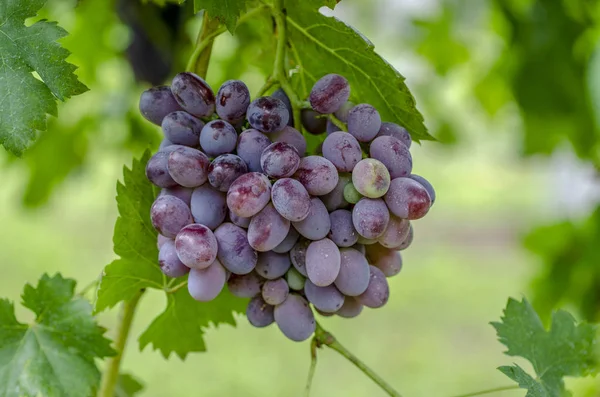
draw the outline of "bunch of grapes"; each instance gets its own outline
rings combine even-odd
[[[349,82],[339,74],[326,75],[314,85],[309,98],[312,109],[302,111],[302,122],[307,132],[325,137],[317,155],[305,155],[307,144],[304,135],[294,128],[289,98],[280,90],[252,101],[247,87],[242,81],[230,80],[221,85],[216,95],[203,79],[193,73],[179,73],[169,86],[155,87],[141,94],[140,109],[146,119],[162,127],[165,138],[158,151],[148,162],[146,172],[148,179],[162,190],[151,209],[151,221],[158,232],[159,262],[162,272],[171,277],[188,276],[188,292],[197,301],[209,301],[217,297],[226,284],[233,296],[250,299],[246,317],[255,327],[265,327],[275,322],[285,336],[297,342],[312,336],[316,325],[312,307],[323,316],[357,317],[364,307],[380,308],[389,300],[389,287],[386,279],[399,273],[402,266],[400,251],[406,249],[414,238],[410,221],[424,217],[435,199],[435,192],[427,180],[412,173],[411,137],[405,129],[394,123],[382,122],[378,110],[367,104],[351,104]]]

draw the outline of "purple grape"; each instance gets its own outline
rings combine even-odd
[[[290,117],[289,116],[288,126],[293,126],[294,124],[294,120],[293,109],[289,98],[283,89],[279,88],[270,95],[272,97],[281,100],[285,105],[287,110],[288,110]],[[298,153],[304,153],[302,152],[298,151],[300,152]]]
[[[300,157],[294,147],[286,143],[280,142],[275,142],[268,146],[263,152],[261,156],[261,168],[265,174],[273,178],[286,178],[292,176],[297,169],[300,163]]]
[[[193,222],[192,215],[188,206],[181,200],[173,196],[161,196],[156,199],[151,208],[151,220],[154,227],[159,233],[169,238],[175,238],[181,229]]]
[[[389,300],[389,285],[383,272],[378,268],[374,266],[369,266],[370,271],[370,275],[368,287],[362,294],[357,297],[357,300],[363,305],[372,308],[378,308],[383,306]]]
[[[326,128],[326,132],[327,136],[328,136],[336,132],[342,132],[342,131],[334,122],[329,119],[327,121]]]
[[[184,111],[175,111],[165,116],[161,124],[163,132],[166,138],[167,139],[174,144],[184,145],[190,147],[197,147],[199,143],[200,132],[204,126],[203,122],[188,113]]]
[[[360,244],[356,244],[351,247],[352,248],[358,251],[363,255],[366,255],[366,246],[359,243]]]
[[[335,314],[341,317],[346,318],[353,318],[358,316],[362,312],[363,306],[355,297],[346,296],[344,302],[342,306]]]
[[[286,273],[285,277],[287,282],[290,289],[298,291],[303,291],[306,279],[303,275],[298,272],[294,267],[290,267],[290,269]]]
[[[274,322],[274,307],[268,304],[263,300],[261,296],[257,296],[249,301],[246,311],[246,315],[251,325],[258,328],[266,327]]]
[[[335,112],[334,113],[337,118],[344,123],[347,123],[348,117],[348,115],[349,111],[356,105],[352,102],[348,100],[347,102],[343,104],[341,108]]]
[[[200,77],[192,73],[184,72],[175,76],[171,85],[171,91],[180,106],[189,113],[197,117],[209,117],[214,113],[215,107],[215,97],[213,92],[209,85]]]
[[[355,167],[352,173],[352,180],[354,188],[362,195],[369,198],[378,198],[384,196],[388,191],[390,184],[390,175],[385,165],[377,159],[367,158],[368,159],[361,160]]]
[[[233,224],[234,223],[237,226],[247,229],[249,226],[251,219],[250,217],[240,217],[236,215],[236,214],[229,210],[229,218]]]
[[[162,151],[169,146],[175,145],[174,144],[174,143],[165,138],[161,141],[158,151]]]
[[[288,178],[277,180],[273,186],[271,193],[271,199],[274,206],[281,216],[291,221],[296,222],[303,220],[308,216],[311,204],[310,196],[302,184],[296,180]]]
[[[322,152],[323,150],[323,156],[333,163],[339,172],[352,172],[357,163],[362,160],[362,150],[358,141],[349,133],[338,131],[330,134],[323,143]]]
[[[201,269],[206,268],[214,262],[217,256],[218,248],[218,243],[212,231],[204,225],[198,224],[191,224],[182,229],[177,235],[175,242],[175,246],[178,256],[182,263],[191,268]]]
[[[179,186],[175,186],[168,188],[163,188],[158,196],[173,196],[178,198],[185,202],[189,207],[191,198],[193,191],[194,190],[190,188],[186,188]]]
[[[242,158],[246,163],[250,172],[262,172],[260,161],[261,155],[264,149],[270,145],[271,143],[270,139],[265,135],[254,129],[248,129],[241,133],[238,140],[236,151],[238,156]]]
[[[381,126],[381,118],[378,112],[373,106],[366,104],[360,104],[353,107],[348,113],[347,121],[348,127],[348,132],[354,136],[359,142],[369,142],[377,135]]]
[[[168,188],[177,186],[177,182],[174,181],[168,171],[168,159],[171,152],[183,146],[172,145],[156,153],[150,158],[146,165],[145,173],[148,180],[155,185],[164,188]]]
[[[268,178],[263,174],[256,172],[250,172],[239,177],[231,185],[227,194],[227,206],[232,212],[241,217],[251,217],[260,212],[267,204],[270,200],[271,190],[271,184]]]
[[[366,250],[367,254],[366,256],[369,263],[382,271],[386,277],[391,277],[396,275],[402,270],[402,258],[398,250],[386,248],[378,244],[373,244],[375,245],[368,246]]]
[[[369,265],[364,255],[352,248],[344,248],[340,250],[341,258],[340,270],[334,284],[342,294],[349,296],[357,296],[361,294],[367,289],[369,282]]]
[[[160,126],[165,116],[172,112],[182,110],[172,93],[170,87],[166,86],[160,86],[148,89],[141,94],[139,105],[139,109],[144,118],[153,123]]]
[[[201,269],[191,269],[188,279],[188,290],[193,299],[202,302],[210,301],[216,298],[222,290],[226,282],[227,276],[226,270],[223,267],[216,259],[209,267]]]
[[[304,290],[307,299],[311,303],[320,311],[326,313],[333,313],[339,310],[342,306],[344,302],[344,296],[334,285],[330,285],[322,287],[316,285],[308,278],[305,283]]]
[[[306,139],[304,137],[299,131],[292,127],[287,126],[282,130],[273,134],[272,133],[273,142],[283,142],[293,146],[301,157],[305,154],[307,147]]]
[[[293,227],[303,236],[311,240],[320,240],[327,236],[330,230],[331,225],[328,212],[321,200],[315,197],[310,200],[310,206],[308,215],[303,221],[293,222]]]
[[[298,240],[300,234],[291,226],[287,235],[283,241],[276,247],[271,251],[278,253],[286,253],[290,251],[294,246]]]
[[[222,265],[231,272],[238,275],[250,273],[255,267],[257,262],[257,252],[252,249],[248,242],[247,231],[231,223],[224,223],[213,232],[218,244],[218,251],[217,256]]]
[[[330,218],[331,226],[330,232],[328,236],[338,247],[352,247],[358,240],[358,234],[353,224],[351,211],[342,209],[341,210],[337,210],[329,214]]]
[[[212,230],[216,229],[225,219],[227,212],[226,198],[224,193],[218,191],[208,184],[205,184],[193,190],[190,208],[195,221],[208,227]]]
[[[269,280],[273,280],[283,276],[287,272],[291,265],[290,258],[287,254],[278,254],[272,251],[268,251],[266,252],[262,252],[258,254],[258,261],[255,270],[258,275]]]
[[[392,248],[398,247],[405,240],[408,235],[410,227],[410,222],[406,219],[402,219],[395,216],[391,215],[388,225],[385,231],[382,235],[378,237],[378,241],[383,247]]]
[[[205,183],[208,177],[208,172],[209,160],[207,156],[199,150],[188,147],[182,146],[170,153],[168,159],[167,165],[168,171],[173,180],[183,187],[193,188],[201,185]]]
[[[311,134],[315,135],[319,135],[325,132],[327,123],[327,118],[316,112],[312,110],[308,109],[303,109],[301,112],[301,121],[304,128]]]
[[[256,250],[260,252],[269,251],[278,246],[286,237],[290,227],[290,221],[282,217],[276,210],[270,202],[257,214],[251,220],[248,230],[248,240],[251,246]]]
[[[329,193],[320,197],[329,212],[334,211],[338,209],[346,208],[349,204],[344,197],[344,189],[346,185],[351,182],[351,174],[339,174],[339,178],[338,182],[333,190]]]
[[[352,214],[353,223],[356,230],[360,235],[368,239],[376,239],[384,233],[388,225],[390,219],[390,215],[387,207],[385,203],[382,199],[377,199],[363,198],[355,205]]]
[[[409,229],[409,232],[406,238],[398,247],[394,247],[394,249],[396,249],[399,251],[405,250],[407,248],[412,244],[414,236],[414,233],[412,225],[411,225]]]
[[[312,242],[308,247],[306,254],[306,270],[308,277],[316,286],[323,287],[330,285],[334,282],[339,272],[341,259],[339,250],[335,243],[329,239],[325,238],[321,240]]]
[[[404,128],[394,123],[388,122],[383,122],[377,135],[377,137],[384,136],[390,136],[394,137],[398,139],[408,148],[410,148],[412,143],[412,139],[408,131]]]
[[[224,154],[232,152],[236,147],[237,139],[238,137],[235,128],[227,122],[222,120],[213,120],[204,126],[200,134],[200,144],[202,148],[207,155],[215,157]]]
[[[231,294],[239,298],[251,298],[260,294],[264,280],[260,277],[254,272],[243,275],[237,275],[232,273],[228,281],[227,282],[228,288]]]
[[[434,188],[429,181],[424,178],[420,176],[415,174],[410,174],[409,178],[414,180],[422,185],[427,191],[428,192],[431,199],[431,205],[433,205],[435,201],[436,195]]]
[[[173,240],[160,234],[158,234],[157,237],[157,248],[160,250],[163,245],[167,242],[173,242]]]
[[[395,215],[401,218],[412,220],[420,219],[426,215],[431,205],[431,199],[425,187],[415,180],[408,178],[400,177],[392,180],[388,191],[384,197],[384,199],[390,211]]]
[[[391,178],[404,177],[409,176],[412,170],[412,157],[408,148],[399,140],[391,136],[383,136],[375,138],[371,143],[370,148],[370,157],[376,159],[383,163],[389,172]]]
[[[312,108],[316,111],[323,114],[330,114],[340,109],[349,98],[350,94],[350,87],[347,79],[337,74],[328,74],[319,79],[314,85],[310,93],[309,100]]]
[[[338,173],[334,165],[328,160],[320,156],[309,156],[301,159],[299,167],[294,176],[294,178],[301,182],[309,193],[314,196],[324,195],[330,193],[337,185],[339,178]]]
[[[274,310],[274,319],[282,333],[288,338],[294,341],[302,341],[308,339],[314,332],[316,328],[316,324],[313,313],[309,306],[307,301],[299,295],[291,293],[282,304],[276,306]]]
[[[208,180],[211,185],[221,192],[227,192],[234,181],[242,175],[248,172],[246,163],[238,156],[231,154],[225,154],[217,157],[211,162],[208,168]]]
[[[284,103],[280,100],[272,97],[260,97],[251,102],[247,110],[246,118],[252,127],[260,131],[267,133],[271,133],[282,130],[287,124],[289,120],[290,114]]]
[[[263,284],[262,289],[262,294],[263,300],[267,303],[271,305],[277,305],[282,303],[287,297],[289,293],[289,288],[287,283],[284,278],[279,278],[274,280],[268,280]]]
[[[294,246],[291,250],[289,256],[291,262],[294,267],[299,273],[305,277],[307,276],[306,269],[306,252],[311,242],[310,240],[301,238]]]
[[[175,278],[185,276],[190,270],[190,268],[184,265],[179,259],[177,255],[174,242],[171,240],[166,240],[160,248],[158,259],[161,270],[167,276]]]
[[[216,111],[220,118],[229,122],[234,123],[244,118],[245,115],[250,102],[250,94],[248,88],[245,83],[239,80],[228,80],[222,84],[217,94],[216,103]]]

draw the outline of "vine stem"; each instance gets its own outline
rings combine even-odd
[[[318,343],[318,344],[327,346],[340,354],[345,358],[351,362],[391,397],[403,397],[397,391],[357,357],[349,351],[340,343],[336,339],[333,335],[322,328],[318,322],[316,324],[315,337]]]
[[[484,390],[470,393],[453,396],[454,397],[471,397],[503,391],[520,389],[520,387],[517,383],[513,385],[503,386]]]
[[[317,348],[320,344],[315,336],[311,341],[311,364],[309,370],[304,397],[310,397],[310,391],[316,368],[317,360]]]
[[[215,38],[226,30],[225,26],[221,27],[217,18],[211,19],[208,12],[204,11],[202,26],[197,39],[194,51],[190,57],[186,70],[193,72],[205,79],[212,50],[212,46]]]
[[[121,310],[119,318],[117,335],[115,341],[115,345],[116,355],[108,359],[106,367],[104,370],[98,395],[98,397],[113,397],[119,376],[120,366],[133,320],[134,314],[140,299],[145,290],[142,289],[131,299],[122,304]]]

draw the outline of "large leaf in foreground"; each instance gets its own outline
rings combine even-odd
[[[194,0],[194,11],[197,12],[205,10],[211,18],[214,17],[218,18],[227,28],[232,34],[235,30],[237,21],[242,13],[247,9],[248,0]]]

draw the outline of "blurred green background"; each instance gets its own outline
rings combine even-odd
[[[391,298],[384,310],[368,310],[356,319],[325,318],[321,323],[406,397],[448,396],[511,383],[495,367],[515,361],[504,355],[489,321],[498,319],[508,297],[526,295],[546,320],[555,307],[568,308],[578,319],[600,320],[600,289],[599,130],[600,102],[599,1],[588,0],[343,0],[334,11],[323,9],[359,29],[405,77],[432,134],[440,140],[413,145],[415,172],[431,180],[439,196],[428,217],[415,223],[415,243],[405,252],[403,273],[391,279]],[[112,258],[112,229],[116,218],[115,183],[132,157],[159,143],[159,131],[137,115],[137,97],[149,84],[135,80],[161,80],[182,69],[200,21],[189,17],[191,5],[163,9],[131,0],[50,0],[39,17],[55,20],[72,34],[61,42],[73,53],[69,60],[79,66],[78,76],[92,90],[60,106],[59,119],[50,120],[49,130],[20,161],[1,151],[4,184],[0,194],[2,218],[0,259],[4,270],[0,283],[2,295],[17,300],[24,283],[35,283],[42,272],[60,272],[79,281],[81,287],[95,278]],[[136,338],[164,305],[164,297],[154,293],[144,296],[122,367],[146,383],[142,396],[301,396],[309,365],[309,343],[291,343],[274,327],[254,329],[240,316],[237,328],[225,326],[206,332],[207,352],[189,356],[185,363],[174,357],[167,361],[149,348],[139,352]],[[239,28],[237,38],[226,33],[216,40],[208,80],[214,88],[229,78],[243,78],[255,93],[272,63],[270,27],[252,22]],[[381,396],[383,392],[335,352],[321,350],[311,396]],[[600,396],[600,380],[587,379],[567,382],[575,396]],[[99,315],[100,322],[110,329],[115,323],[117,310]],[[522,390],[494,394],[498,396],[525,396]],[[141,46],[127,46],[143,37]],[[151,63],[142,54],[155,56]]]

